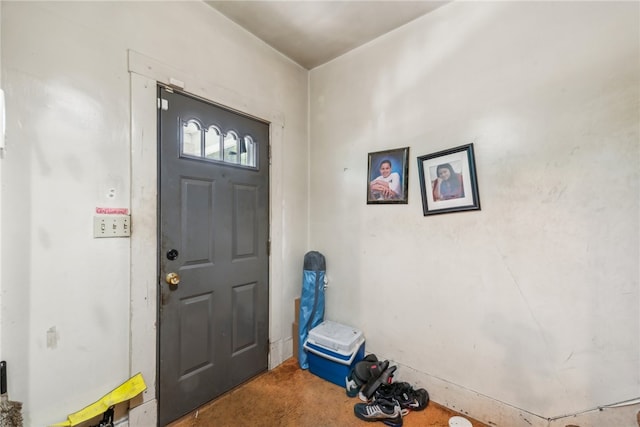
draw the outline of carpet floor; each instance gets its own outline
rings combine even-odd
[[[305,370],[300,369],[296,359],[292,358],[269,372],[264,373],[172,423],[169,427],[194,427],[198,426],[223,427],[344,427],[384,426],[382,422],[373,423],[360,420],[354,414],[353,405],[361,401],[357,398],[349,398],[344,389]],[[425,410],[409,412],[403,419],[403,427],[449,427],[450,417],[461,415],[431,401]],[[473,427],[487,427],[486,425],[464,416],[471,422]]]

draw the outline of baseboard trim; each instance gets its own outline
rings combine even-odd
[[[640,402],[636,401],[622,404],[611,405],[590,410],[575,414],[560,417],[552,418],[549,423],[549,427],[569,427],[573,426],[580,427],[600,427],[605,426],[628,427],[640,427]]]
[[[291,337],[287,337],[286,339],[281,339],[270,343],[269,364],[269,370],[273,369],[281,364],[286,360],[292,357],[292,347],[293,343]]]
[[[601,427],[605,426],[628,427],[640,427],[640,402],[635,400],[625,404],[611,405],[588,410],[580,413],[547,418],[537,415],[439,378],[434,377],[393,361],[398,367],[398,374],[396,380],[405,381],[416,384],[427,389],[431,400],[445,407],[493,427]]]
[[[148,427],[157,425],[157,399],[152,399],[130,410],[128,416],[129,427]]]
[[[463,387],[429,375],[404,365],[394,362],[399,368],[399,379],[414,384],[418,384],[427,389],[431,400],[443,406],[491,426],[500,427],[549,427],[549,420],[499,401]]]

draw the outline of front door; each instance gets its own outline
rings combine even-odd
[[[268,368],[268,253],[269,125],[265,123],[167,88],[159,87],[159,173],[160,177],[159,248],[159,424],[166,425]]]

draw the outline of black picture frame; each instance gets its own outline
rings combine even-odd
[[[464,211],[481,210],[480,204],[473,143],[417,157],[419,175],[424,216],[438,214]]]
[[[408,181],[409,177],[408,172],[409,146],[404,148],[393,149],[368,153],[367,204],[408,204]]]

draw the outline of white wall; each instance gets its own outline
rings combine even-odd
[[[640,3],[632,2],[454,2],[310,73],[311,200],[310,244],[326,255],[330,286],[327,296],[327,317],[364,329],[368,350],[400,364],[399,375],[427,387],[436,401],[500,426],[548,425],[550,419],[640,397],[639,189]],[[423,216],[416,157],[474,142],[482,211]],[[408,205],[366,205],[367,152],[410,146]],[[634,413],[618,420],[613,412],[605,411],[588,425],[636,426]]]
[[[2,2],[2,86],[7,90],[9,147],[2,165],[2,297],[0,354],[10,363],[10,398],[24,402],[23,414],[27,426],[41,426],[64,420],[67,415],[94,401],[139,370],[143,370],[149,388],[143,400],[153,402],[155,391],[155,310],[155,272],[147,257],[155,258],[154,206],[155,200],[155,69],[129,74],[131,52],[164,70],[169,68],[185,81],[187,90],[278,121],[272,132],[274,139],[271,175],[272,201],[271,319],[270,338],[272,344],[271,367],[289,356],[293,301],[299,289],[301,264],[306,245],[307,71],[297,66],[201,2]],[[133,235],[132,239],[93,239],[92,220],[96,207],[124,207],[132,210]],[[135,418],[133,425],[149,425],[155,418],[154,411]]]
[[[330,280],[326,316],[361,327],[366,333],[368,350],[399,362],[400,374],[426,385],[435,400],[503,426],[514,426],[512,408],[529,423],[639,397],[638,77],[639,73],[638,3],[454,3],[311,73],[312,152],[307,153],[306,73],[199,2],[1,2],[2,82],[8,101],[8,151],[2,163],[1,357],[10,363],[10,398],[23,401],[27,427],[60,421],[129,377],[137,362],[128,356],[138,337],[153,341],[154,328],[143,329],[129,308],[142,307],[139,271],[130,278],[131,247],[154,248],[151,236],[134,244],[140,189],[129,174],[154,182],[145,162],[131,157],[132,131],[153,129],[147,110],[138,119],[130,106],[146,102],[148,94],[131,95],[154,76],[129,78],[129,48],[178,71],[194,93],[215,94],[249,110],[263,110],[266,104],[281,119],[272,167],[272,339],[279,350],[272,365],[285,357],[293,313],[291,302],[299,290],[301,258],[308,247],[326,253]],[[475,142],[482,211],[423,217],[414,157],[470,142]],[[409,205],[403,206],[366,206],[365,201],[367,152],[411,146]],[[132,207],[133,239],[92,239],[91,222],[95,206]],[[311,244],[307,247],[307,158],[311,158]],[[155,348],[147,348],[141,359],[153,360]],[[480,407],[464,397],[472,394],[487,407]],[[627,426],[625,420],[598,424]]]
[[[2,190],[3,186],[2,177],[2,155],[0,158],[0,319],[1,319],[1,316],[3,304],[3,300],[2,296],[3,292],[2,279],[2,267],[3,263],[2,248],[1,241],[2,243]],[[2,42],[1,32],[2,26],[2,8],[0,5],[0,88],[3,88],[1,84],[2,80],[2,71],[1,73],[2,65],[2,48],[1,50]],[[0,320],[0,358],[2,357],[2,321]]]

